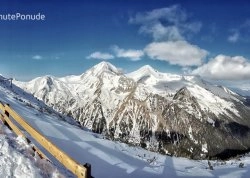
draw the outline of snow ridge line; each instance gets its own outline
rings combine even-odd
[[[10,116],[24,129],[45,149],[52,155],[62,164],[69,170],[79,178],[91,178],[91,165],[87,163],[84,165],[82,165],[78,163],[69,156],[46,138],[32,127],[19,115],[7,104],[2,104],[4,103],[0,102],[0,111],[3,113],[0,113],[1,117],[0,117],[3,121],[5,123],[18,135],[24,136],[25,139],[29,141],[16,125],[11,121]],[[40,150],[35,147],[34,146],[34,151],[38,152],[38,155],[42,158],[49,160]]]

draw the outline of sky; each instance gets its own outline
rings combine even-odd
[[[206,0],[202,1],[194,0],[90,0],[56,0],[52,1],[46,0],[39,0],[35,1],[27,0],[20,1],[16,0],[1,0],[0,5],[0,74],[5,76],[27,81],[39,76],[50,75],[60,77],[68,75],[79,75],[94,65],[102,61],[107,61],[120,68],[126,73],[133,71],[147,64],[162,72],[182,74],[199,75],[207,79],[225,82],[236,82],[247,83],[250,79],[250,52],[249,48],[250,42],[250,2],[244,0],[226,1]],[[33,20],[23,19],[7,20],[1,19],[1,15],[12,14],[18,14],[25,15],[45,15],[45,20]]]

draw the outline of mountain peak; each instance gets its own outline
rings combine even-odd
[[[95,76],[98,76],[105,72],[110,73],[117,74],[121,74],[120,70],[110,63],[105,61],[103,61],[89,69],[86,73],[90,73]]]
[[[154,76],[158,76],[160,72],[155,69],[149,65],[145,65],[143,66],[137,70],[131,73],[133,76],[133,74],[137,76],[139,75],[148,76],[152,75]]]
[[[143,82],[149,79],[150,78],[152,79],[161,78],[162,74],[158,71],[149,65],[145,65],[143,66],[137,70],[131,73],[130,73],[126,75],[132,78],[136,81],[139,82],[137,81]]]
[[[108,62],[104,61],[103,61],[99,63],[94,66],[95,67],[107,68],[111,68],[110,67],[112,68],[113,66],[115,69],[115,66]]]
[[[153,73],[157,72],[158,74],[158,71],[151,66],[149,65],[146,65],[142,66],[140,69],[139,67],[139,71],[147,71],[151,73]]]

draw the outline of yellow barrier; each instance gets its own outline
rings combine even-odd
[[[23,133],[11,120],[6,114],[0,114],[0,118],[3,122],[5,124],[9,126],[11,130],[12,130],[16,133],[14,134],[21,136],[26,139],[26,140],[29,144],[31,141],[27,138],[26,137]],[[45,159],[51,162],[46,156],[46,155],[43,154],[42,151],[39,150],[36,146],[32,146],[32,149],[37,153],[40,158]],[[1,103],[0,105],[1,106]],[[0,109],[1,111],[1,108]]]
[[[44,148],[60,162],[68,169],[78,177],[81,178],[90,178],[91,176],[91,168],[90,164],[85,164],[85,166],[82,165],[78,163],[61,150],[55,145],[46,138],[32,127],[19,115],[12,109],[8,105],[0,103],[0,109],[3,113],[1,114],[1,118],[4,122],[8,124],[17,135],[21,135],[25,137],[25,136],[15,124],[10,120],[10,116],[28,133]],[[41,157],[47,159],[47,158],[40,150],[35,147],[35,151],[37,151],[40,156]]]

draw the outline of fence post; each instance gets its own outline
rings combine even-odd
[[[92,178],[91,173],[91,164],[87,163],[85,164],[84,165],[84,166],[87,170],[87,178]]]
[[[4,114],[8,117],[9,117],[9,115],[8,111],[4,110]]]
[[[4,120],[4,124],[11,130],[13,130],[6,121],[7,120]],[[9,113],[4,107],[4,113],[9,119]]]

